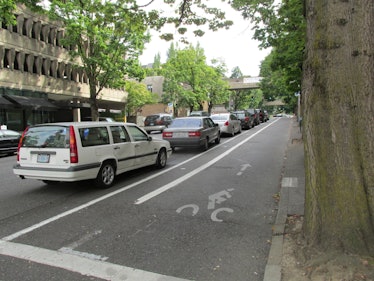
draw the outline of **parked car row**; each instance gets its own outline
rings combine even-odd
[[[131,123],[101,121],[49,123],[30,126],[22,134],[9,130],[0,130],[0,153],[12,153],[17,152],[17,162],[13,169],[14,174],[23,179],[29,178],[41,180],[47,184],[53,184],[59,182],[68,182],[92,179],[96,186],[106,188],[112,186],[116,176],[127,171],[151,165],[161,168],[166,166],[167,159],[177,147],[198,147],[206,151],[212,143],[219,144],[223,134],[231,136],[241,132],[243,128],[249,129],[259,123],[267,121],[266,111],[253,111],[254,117],[251,110],[243,110],[230,113],[223,113],[206,116],[202,113],[194,116],[175,118],[168,114],[155,114],[146,117],[144,129]],[[162,140],[153,139],[147,134],[155,130],[162,132]]]
[[[231,112],[234,114],[241,120],[241,123],[242,129],[249,129],[254,127],[260,124],[261,123],[266,122],[269,120],[269,116],[267,110],[249,108],[251,109]]]

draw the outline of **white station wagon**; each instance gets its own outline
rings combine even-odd
[[[82,180],[93,179],[98,187],[106,188],[112,185],[116,175],[145,166],[154,165],[160,168],[164,168],[172,150],[168,141],[154,139],[135,124],[118,122],[68,122],[64,123],[54,123],[42,124],[28,127],[24,132],[20,140],[18,148],[17,163],[13,168],[13,173],[23,178],[36,179],[41,180],[47,184],[51,184],[61,181],[70,182]]]

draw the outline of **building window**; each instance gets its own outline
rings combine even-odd
[[[147,85],[147,90],[151,92],[153,91],[153,86],[150,84]]]

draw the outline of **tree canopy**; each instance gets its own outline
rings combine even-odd
[[[164,103],[173,103],[175,108],[174,112],[178,112],[178,108],[185,107],[191,111],[194,109],[203,109],[203,102],[208,102],[208,107],[212,107],[214,104],[221,103],[228,99],[228,86],[227,82],[223,81],[223,76],[224,66],[219,63],[215,67],[207,65],[203,49],[198,44],[195,48],[191,45],[181,50],[176,49],[172,43],[169,58],[162,68],[162,73],[165,78],[164,87],[164,93],[162,97]]]
[[[261,88],[264,94],[265,99],[272,100],[280,96],[291,108],[296,106],[297,100],[294,94],[300,90],[302,77],[302,66],[304,54],[306,31],[306,22],[304,16],[304,9],[303,2],[296,0],[280,1],[269,0],[265,1],[253,0],[234,0],[231,5],[241,12],[244,18],[250,19],[254,24],[254,38],[258,40],[260,48],[265,48],[272,47],[272,51],[265,60],[261,64],[260,76],[264,78],[261,84]]]

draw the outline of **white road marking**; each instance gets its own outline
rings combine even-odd
[[[135,204],[141,204],[145,202],[178,185],[184,181],[199,173],[207,168],[211,166],[226,156],[246,142],[251,139],[264,130],[270,126],[276,123],[279,119],[277,119],[277,120],[273,122],[262,128],[258,131],[252,135],[240,142],[223,153],[210,161],[186,174],[180,178],[173,181],[168,184],[157,189],[139,198],[135,201]]]
[[[282,181],[281,186],[284,187],[298,187],[298,178],[296,177],[285,177],[281,179],[283,180]]]
[[[228,199],[232,197],[230,193],[230,191],[232,191],[235,189],[231,188],[230,189],[224,190],[216,193],[209,196],[209,201],[207,209],[210,210],[215,208],[215,204],[220,204]]]
[[[112,281],[145,281],[188,281],[188,280],[141,270],[124,266],[101,261],[93,260],[83,257],[46,249],[36,247],[27,245],[0,240],[0,254],[30,261],[41,264],[60,268],[81,274],[82,275],[94,277]]]
[[[223,220],[218,218],[217,219],[217,214],[224,211],[226,212],[233,213],[234,211],[230,208],[220,208],[216,209],[216,210],[212,212],[211,217],[212,221],[219,222],[223,222]]]
[[[243,167],[241,168],[240,172],[237,173],[237,176],[241,176],[246,169],[250,167],[253,167],[249,164],[244,164],[240,165]]]
[[[181,213],[181,211],[187,208],[192,208],[192,216],[194,216],[198,213],[199,209],[199,207],[195,204],[188,204],[183,206],[182,206],[177,209],[176,211],[177,213]]]
[[[72,254],[94,260],[100,260],[104,261],[108,259],[108,257],[105,257],[85,252],[73,250],[76,248],[82,245],[90,240],[96,236],[102,233],[102,232],[103,231],[99,230],[92,233],[89,233],[80,238],[79,240],[72,243],[67,246],[60,248],[58,251],[65,253]]]
[[[71,248],[67,247],[63,247],[58,250],[59,252],[69,254],[78,256],[86,258],[92,260],[102,261],[106,261],[108,258],[109,257],[105,257],[98,255],[97,255],[90,253],[79,251],[77,251]]]

